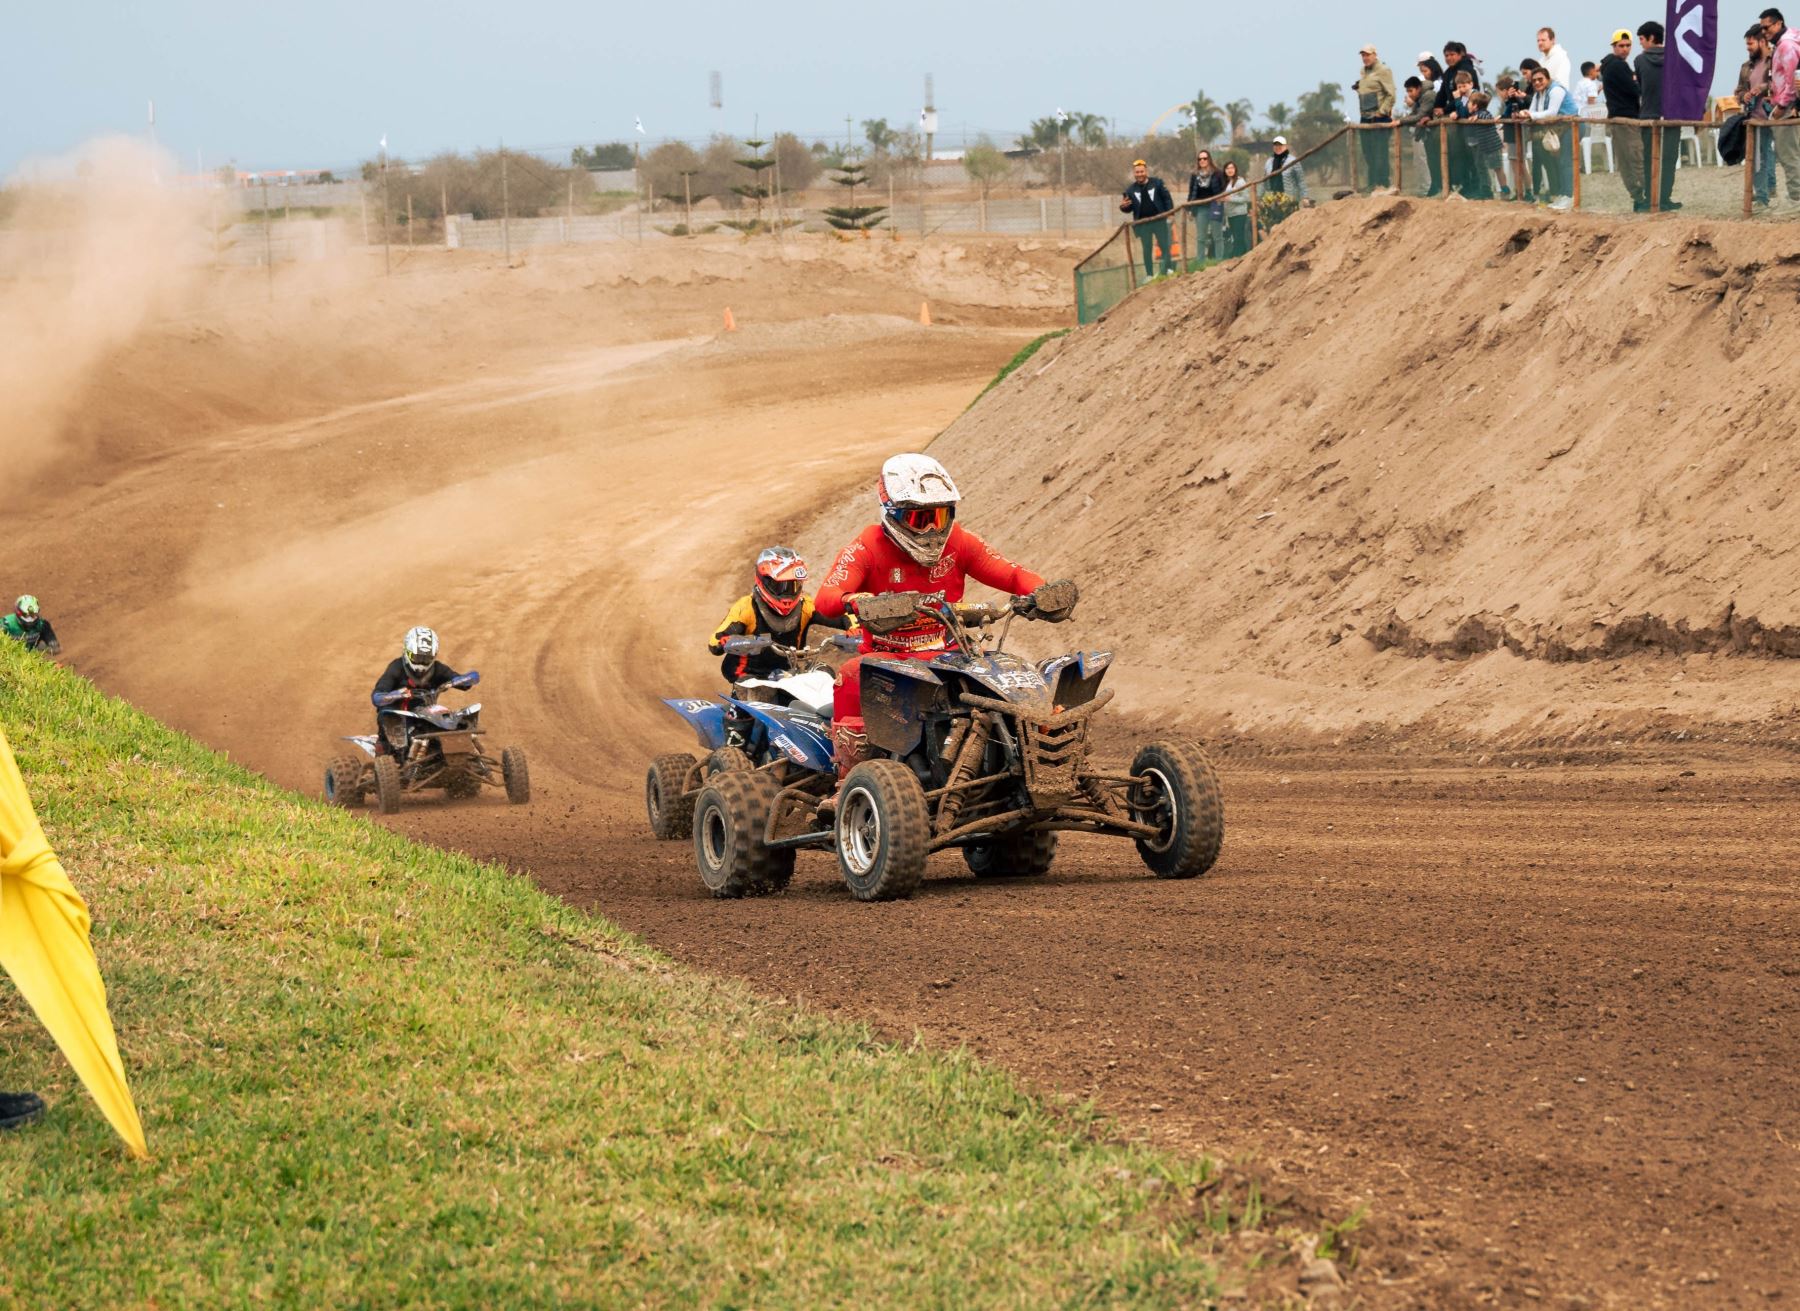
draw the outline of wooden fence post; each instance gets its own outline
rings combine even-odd
[[[1438,125],[1439,137],[1437,144],[1440,162],[1440,174],[1443,198],[1448,199],[1452,193],[1452,181],[1450,175],[1449,129],[1444,124],[1449,120],[1444,120]]]
[[[1578,119],[1568,123],[1570,135],[1570,152],[1569,162],[1572,179],[1572,207],[1579,211],[1581,204],[1581,188],[1580,125]]]
[[[1744,121],[1745,133],[1745,151],[1742,205],[1744,217],[1751,217],[1753,213],[1754,189],[1754,172],[1757,160],[1755,123],[1747,117]]]
[[[1649,156],[1650,163],[1648,183],[1650,188],[1650,213],[1660,213],[1662,133],[1659,120],[1653,120]]]

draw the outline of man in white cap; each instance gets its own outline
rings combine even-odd
[[[1265,163],[1264,174],[1266,181],[1264,193],[1283,193],[1293,197],[1297,205],[1306,205],[1309,199],[1302,166],[1291,152],[1285,135],[1274,137],[1272,157]]]
[[[1389,124],[1393,122],[1393,113],[1397,94],[1392,71],[1378,59],[1377,47],[1367,43],[1360,50],[1361,72],[1350,88],[1358,94],[1360,122],[1364,124]],[[1366,166],[1365,170],[1370,190],[1385,189],[1391,185],[1390,161],[1395,137],[1391,131],[1367,130],[1358,134]]]

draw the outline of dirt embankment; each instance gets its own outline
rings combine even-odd
[[[1800,741],[1800,520],[1800,447],[1791,438],[1800,385],[1781,361],[1800,336],[1800,236],[1777,229],[1671,220],[1646,225],[1384,199],[1298,215],[1246,261],[1140,292],[1095,326],[1051,345],[948,430],[933,448],[964,484],[967,522],[1035,566],[1085,582],[1084,631],[1122,651],[1121,684],[1134,707],[1267,734],[1291,730],[1334,736],[1371,724],[1514,742],[1626,738],[1725,720],[1771,741]]]

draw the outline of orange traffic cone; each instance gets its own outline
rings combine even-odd
[[[724,310],[723,316],[724,324],[724,330],[728,332],[736,330],[736,324],[731,310],[728,305]]]
[[[927,302],[922,300],[918,319],[919,323],[924,326],[930,326],[932,321],[931,319]]]

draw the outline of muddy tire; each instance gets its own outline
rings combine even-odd
[[[727,772],[748,772],[755,769],[755,764],[748,754],[736,747],[722,746],[711,752],[706,759],[703,766],[703,777],[710,778],[717,774]]]
[[[363,783],[365,764],[364,759],[355,755],[345,754],[331,759],[325,770],[323,790],[325,799],[331,804],[345,808],[354,808],[362,803],[364,794]]]
[[[692,835],[693,802],[685,797],[687,781],[697,762],[693,756],[685,753],[672,753],[657,757],[648,769],[645,785],[646,810],[652,835],[659,840],[672,840]]]
[[[502,752],[501,761],[504,786],[509,803],[515,805],[522,805],[529,802],[531,793],[528,763],[523,748],[509,747]]]
[[[374,792],[379,812],[385,815],[395,814],[401,807],[401,782],[398,764],[393,757],[384,755],[373,760]]]
[[[704,886],[717,898],[734,898],[781,890],[787,886],[794,870],[795,852],[791,849],[771,850],[765,842],[769,812],[781,785],[768,773],[726,771],[710,779],[694,803],[693,836],[697,868]]]
[[[963,849],[964,862],[976,877],[992,879],[1005,878],[1040,877],[1048,873],[1054,861],[1058,835],[1053,831],[1027,831],[1003,835],[991,840],[966,845]]]
[[[841,874],[855,899],[866,901],[910,898],[923,878],[930,840],[929,814],[924,792],[913,772],[900,762],[878,758],[853,767],[838,791],[834,840]]]
[[[1140,838],[1135,841],[1142,860],[1159,879],[1187,879],[1206,873],[1218,859],[1224,835],[1224,807],[1218,778],[1205,752],[1197,744],[1163,741],[1142,746],[1132,763],[1131,773],[1143,780],[1128,793],[1132,819],[1157,825],[1162,830],[1155,839]]]

